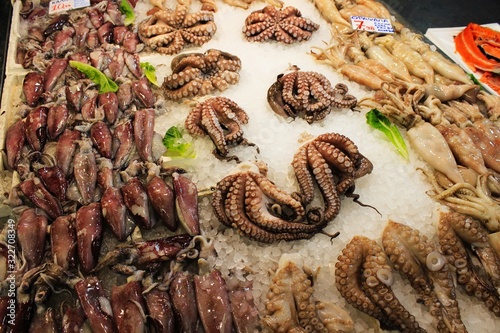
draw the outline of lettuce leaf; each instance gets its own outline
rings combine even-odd
[[[158,87],[159,86],[157,80],[156,74],[156,70],[154,66],[151,63],[147,62],[142,62],[141,61],[140,66],[143,70],[146,77],[151,83]]]
[[[192,143],[185,141],[180,130],[175,126],[171,126],[167,131],[163,139],[163,143],[167,150],[164,155],[165,156],[173,158],[189,158],[191,159],[196,157],[196,154],[192,146]]]
[[[481,88],[479,89],[484,91],[485,89],[483,85],[474,75],[475,74],[468,74],[468,75],[472,82],[480,87]]]
[[[118,91],[118,85],[114,81],[109,78],[102,72],[96,68],[90,65],[76,61],[69,61],[69,65],[74,68],[86,75],[87,77],[99,86],[99,93],[114,92]]]
[[[407,147],[405,142],[401,134],[396,126],[390,122],[390,120],[386,117],[379,111],[376,109],[372,109],[366,114],[366,118],[367,124],[376,129],[384,133],[393,144],[396,148],[400,155],[408,161],[409,159],[409,155]]]
[[[135,20],[135,14],[134,9],[128,0],[121,0],[120,3],[119,8],[121,13],[125,15],[124,25],[127,26],[132,24]]]

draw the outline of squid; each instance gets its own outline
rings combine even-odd
[[[452,181],[455,183],[460,183],[464,181],[459,171],[454,157],[446,141],[440,132],[433,126],[427,122],[423,122],[420,125],[410,128],[407,133],[410,141],[413,147],[424,160],[435,169],[448,177]]]

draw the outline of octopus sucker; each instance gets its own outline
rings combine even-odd
[[[430,242],[425,235],[421,235],[418,230],[413,229],[403,224],[389,220],[383,232],[382,239],[384,249],[395,268],[405,274],[430,309],[431,313],[438,321],[437,328],[443,332],[467,332],[461,319],[452,276],[445,256],[438,252],[437,246]],[[435,302],[439,301],[439,307]]]
[[[234,228],[240,234],[256,241],[268,243],[285,240],[309,239],[322,229],[323,225],[310,224],[305,222],[305,211],[300,201],[279,188],[271,181],[264,176],[254,163],[240,163],[235,171],[218,182],[213,198],[212,205],[214,213],[222,224]],[[279,209],[269,210],[271,206]]]
[[[340,199],[338,191],[336,189],[334,178],[327,162],[319,151],[313,146],[308,146],[308,163],[315,177],[317,183],[322,195],[325,207],[323,213],[323,223],[325,224],[334,219],[340,211]]]
[[[500,316],[500,297],[498,285],[498,258],[493,249],[489,244],[488,232],[482,226],[480,222],[466,215],[455,212],[440,212],[438,228],[438,234],[440,245],[450,264],[454,267],[458,285],[462,286],[467,294],[476,297],[485,303],[489,310],[493,312],[496,316]]]
[[[413,315],[409,313],[399,301],[390,286],[392,282],[392,270],[388,263],[386,255],[382,249],[375,241],[364,236],[354,236],[338,256],[335,266],[335,276],[336,286],[341,295],[355,308],[377,319],[383,329],[396,329],[402,332],[426,332],[420,326]]]
[[[266,314],[262,320],[263,324],[273,332],[349,332],[354,330],[354,324],[348,313],[344,310],[332,303],[318,301],[314,296],[314,288],[312,279],[295,259],[290,255],[285,254],[280,258],[277,270],[269,287],[266,304]]]
[[[308,145],[302,145],[299,149],[295,155],[292,162],[292,166],[294,170],[296,178],[297,178],[300,190],[301,193],[297,193],[297,196],[299,196],[303,204],[307,205],[313,200],[314,196],[314,178],[312,174],[308,169]]]

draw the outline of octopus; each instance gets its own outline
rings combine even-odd
[[[282,240],[289,241],[301,239],[309,239],[322,229],[322,225],[309,223],[305,223],[305,211],[300,201],[278,187],[266,177],[267,167],[262,163],[253,163],[245,162],[238,165],[235,170],[217,183],[212,202],[214,214],[223,225],[233,228],[241,235],[256,241],[266,243],[278,242]]]
[[[165,96],[171,100],[178,101],[184,98],[190,98],[196,96],[203,96],[211,93],[216,90],[223,91],[231,85],[239,82],[239,72],[241,68],[241,60],[236,56],[229,53],[214,49],[210,49],[203,53],[188,53],[179,55],[174,58],[171,63],[172,74],[165,77],[162,87],[163,87]]]
[[[189,13],[189,5],[179,3],[174,10],[166,9],[162,9],[158,10],[148,18],[141,22],[138,29],[139,37],[144,44],[152,49],[157,51],[162,54],[171,55],[179,53],[188,43],[197,46],[201,46],[210,40],[217,30],[213,12],[203,10],[193,13]]]
[[[465,291],[469,295],[474,296],[483,301],[487,308],[500,318],[500,297],[499,260],[489,242],[488,233],[479,221],[469,216],[455,212],[441,212],[439,217],[438,232],[439,242],[443,252],[450,264],[456,268],[457,282]]]
[[[310,275],[293,260],[290,255],[284,254],[279,261],[279,266],[273,278],[267,295],[266,310],[267,314],[262,320],[264,324],[273,332],[350,332],[354,330],[354,324],[347,311],[332,303],[317,300],[313,295],[314,291],[313,282]]]
[[[248,123],[248,115],[240,106],[233,101],[225,97],[214,97],[197,104],[188,115],[185,122],[186,129],[192,135],[198,135],[200,136],[208,134],[214,143],[216,148],[214,149],[213,154],[220,159],[235,160],[239,163],[239,159],[235,156],[228,156],[229,150],[229,145],[235,145],[242,144],[254,146],[254,144],[247,141],[243,136],[242,124]]]
[[[300,115],[309,123],[322,120],[330,113],[333,107],[340,108],[353,108],[357,103],[357,98],[348,93],[348,86],[340,82],[334,87],[332,87],[330,81],[323,75],[317,72],[301,71],[295,68],[292,72],[278,75],[277,80],[268,90],[267,100],[270,106],[275,113],[286,118],[290,117],[295,118]]]
[[[378,320],[382,329],[393,330],[398,330],[402,332],[426,332],[420,326],[413,315],[406,310],[392,290],[391,286],[394,280],[394,276],[386,255],[380,246],[373,240],[363,236],[354,236],[342,251],[335,266],[335,278],[337,289],[347,302],[357,309]]]
[[[232,6],[239,7],[244,9],[248,9],[250,6],[254,1],[255,0],[224,0],[224,2]],[[280,0],[265,0],[265,2],[269,3],[269,4],[274,6],[280,8],[283,6],[283,2]]]
[[[373,167],[372,163],[360,153],[355,143],[345,136],[335,133],[327,133],[319,136],[301,146],[293,159],[292,164],[300,189],[300,193],[296,193],[305,207],[314,200],[314,179],[321,192],[324,203],[324,209],[316,207],[308,210],[308,219],[321,225],[325,225],[336,217],[340,210],[340,196],[346,194],[350,195],[350,191],[354,189],[354,180],[372,172]],[[356,201],[358,195],[354,195]]]
[[[422,303],[428,307],[431,313],[438,321],[436,325],[438,332],[467,332],[461,318],[453,280],[446,257],[437,250],[437,246],[418,231],[407,226],[390,220],[383,231],[382,240],[384,250],[395,269],[405,274],[412,286],[418,292]]]
[[[306,18],[302,17],[301,13],[297,8],[290,6],[280,9],[272,5],[268,5],[262,9],[253,12],[246,18],[244,27],[242,31],[248,41],[263,42],[273,39],[286,44],[290,44],[309,40],[313,32],[319,28],[319,25]]]

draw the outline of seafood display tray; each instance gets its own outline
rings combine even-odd
[[[242,63],[239,83],[216,95],[230,98],[249,114],[249,122],[243,126],[245,139],[259,147],[233,147],[231,151],[243,161],[264,161],[268,167],[267,177],[289,194],[299,189],[291,166],[292,158],[306,138],[330,132],[340,133],[350,138],[374,165],[373,173],[356,180],[356,191],[362,203],[376,208],[363,207],[349,198],[343,198],[339,215],[324,229],[325,235],[319,234],[308,240],[263,244],[249,240],[219,222],[212,210],[210,197],[200,198],[199,206],[201,227],[205,235],[213,240],[215,256],[208,258],[208,264],[220,270],[223,276],[253,282],[253,296],[261,313],[265,307],[266,296],[272,277],[283,254],[291,254],[314,272],[314,287],[318,298],[348,309],[354,320],[356,332],[379,332],[365,316],[347,303],[335,288],[335,263],[340,252],[353,236],[362,235],[379,241],[381,232],[389,219],[407,224],[432,239],[436,232],[436,211],[439,205],[426,193],[432,189],[421,170],[429,168],[410,146],[409,161],[404,160],[385,137],[366,123],[365,111],[344,109],[335,110],[321,122],[309,124],[303,119],[283,119],[272,111],[267,101],[267,89],[276,81],[276,77],[294,65],[305,71],[317,71],[333,83],[345,83],[349,88],[349,93],[361,99],[373,93],[361,86],[348,80],[329,66],[318,62],[310,54],[313,47],[323,47],[331,38],[331,30],[310,0],[300,0],[285,4],[300,8],[302,15],[321,25],[309,41],[290,45],[275,43],[250,43],[242,37],[243,22],[248,14],[265,6],[264,2],[253,2],[248,10],[232,7],[221,1],[217,1],[218,11],[215,16],[217,32],[211,41],[200,47],[185,48],[181,53],[205,51],[209,49],[218,49],[239,56]],[[22,104],[22,83],[27,71],[15,62],[15,52],[20,35],[19,13],[21,1],[15,1],[6,57],[6,76],[1,103],[0,128],[0,149],[4,144],[5,129],[12,123],[18,106]],[[187,137],[193,144],[197,157],[192,160],[172,160],[167,165],[183,168],[199,189],[211,188],[236,167],[237,163],[219,160],[212,155],[214,146],[208,137]],[[470,298],[460,290],[457,297],[463,312],[462,316],[465,324],[477,333],[490,333],[492,327],[498,326],[498,321],[479,301]],[[432,317],[424,307],[417,304],[416,294],[409,284],[398,275],[392,288],[404,304],[429,332],[433,332]],[[198,99],[183,103],[166,101],[164,113],[156,118],[155,131],[163,135],[170,126],[183,127],[188,113]],[[140,60],[155,65],[159,84],[171,72],[170,63],[174,56],[143,53]],[[110,250],[115,245],[104,244],[102,251]],[[145,9],[137,17],[138,21],[145,19]],[[338,232],[339,236],[333,240],[328,236]],[[9,185],[0,183],[0,189]],[[406,132],[403,128],[402,133],[406,139]]]
[[[455,50],[454,37],[463,30],[466,28],[464,27],[451,27],[449,28],[429,28],[425,34],[428,39],[443,52],[455,62],[461,66],[466,72],[474,75],[478,80],[483,74],[479,71],[472,71],[463,60],[459,54]],[[491,28],[500,31],[500,24],[496,23],[491,23],[489,24],[484,24],[483,26]],[[499,95],[491,87],[484,83],[482,84],[488,92],[492,94]]]

